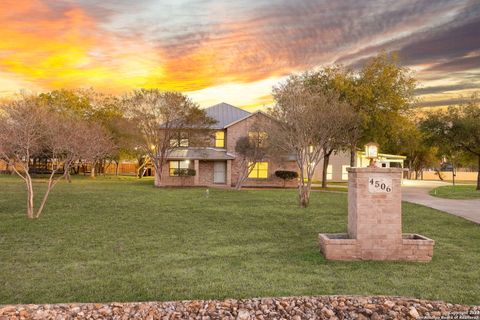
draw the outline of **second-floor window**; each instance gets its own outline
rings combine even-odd
[[[225,146],[225,132],[223,131],[217,131],[215,134],[215,147],[220,148],[224,148]]]
[[[170,146],[173,147],[187,147],[189,146],[189,142],[188,135],[185,133],[177,133],[179,134],[175,134],[170,140]]]
[[[266,146],[265,145],[267,138],[267,133],[262,131],[251,131],[247,133],[250,140],[260,147]]]

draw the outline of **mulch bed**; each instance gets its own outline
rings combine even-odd
[[[27,319],[144,319],[152,320],[157,319],[165,320],[174,319],[236,319],[240,320],[255,319],[291,319],[295,320],[308,319],[413,319],[471,319],[480,320],[480,306],[468,306],[437,301],[383,296],[368,297],[354,296],[318,296],[314,297],[294,297],[214,300],[201,300],[166,302],[111,303],[104,304],[94,303],[7,305],[0,306],[0,320]]]

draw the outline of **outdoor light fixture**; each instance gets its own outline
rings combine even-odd
[[[378,158],[378,144],[373,142],[371,142],[365,145],[365,152],[366,158],[368,158],[370,160],[369,167],[375,167],[375,159]]]

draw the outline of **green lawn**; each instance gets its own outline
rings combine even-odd
[[[413,204],[404,204],[404,232],[420,233],[436,240],[433,262],[427,263],[385,262],[327,262],[318,251],[316,235],[320,232],[345,232],[347,221],[346,193],[312,192],[311,207],[302,210],[297,207],[295,190],[250,190],[240,191],[211,189],[209,198],[205,197],[205,189],[155,189],[151,180],[104,178],[93,180],[76,178],[71,184],[61,182],[54,191],[42,217],[35,221],[26,220],[24,190],[18,178],[0,176],[0,303],[32,303],[170,300],[209,298],[347,294],[396,295],[445,300],[458,303],[480,304],[480,227],[463,219]]]
[[[457,185],[455,186],[444,186],[438,187],[430,191],[430,195],[443,198],[454,199],[473,199],[480,198],[480,191],[476,190],[476,185]]]

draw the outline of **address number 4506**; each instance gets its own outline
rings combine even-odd
[[[392,190],[391,186],[382,181],[378,180],[374,180],[372,177],[369,181],[369,184],[375,188],[381,190],[385,192],[391,192]]]

